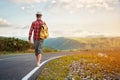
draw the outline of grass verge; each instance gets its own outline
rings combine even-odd
[[[24,54],[28,53],[28,54],[30,53],[34,53],[34,49],[27,49],[29,50],[21,51],[13,51],[15,52],[11,51],[2,51],[0,52],[0,56],[3,55],[9,55],[20,54]],[[60,50],[48,49],[43,49],[43,52],[46,53],[58,52],[62,52]]]
[[[53,60],[47,64],[39,75],[38,78],[38,80],[119,80],[120,78],[120,62],[119,64],[120,60],[120,52],[117,52],[114,51],[110,52],[106,52],[102,53],[98,52],[99,53],[93,52],[81,54],[76,54],[68,56],[63,57],[58,59]]]

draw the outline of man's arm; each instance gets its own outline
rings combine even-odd
[[[28,42],[31,43],[31,38],[33,30],[33,24],[32,22],[29,32]]]

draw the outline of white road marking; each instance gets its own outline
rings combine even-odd
[[[35,72],[47,62],[54,59],[62,57],[63,56],[56,56],[58,57],[53,57],[49,59],[42,62],[39,67],[36,67],[25,76],[20,80],[28,80]]]

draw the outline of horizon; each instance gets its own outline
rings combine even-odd
[[[44,40],[53,39],[59,38],[72,39],[83,39],[81,38],[85,39],[88,38],[92,39],[97,38],[120,38],[120,36],[92,36],[80,37],[75,37],[69,36],[71,37],[49,37],[46,39]],[[13,38],[20,39],[26,41],[28,40],[28,37],[22,36],[23,37],[19,37],[15,36],[17,37],[13,36],[12,37],[10,36],[0,36],[0,37]],[[33,39],[31,39],[32,41],[33,43]]]
[[[2,0],[0,4],[0,8],[1,12],[0,15],[0,36],[13,37],[19,37],[17,38],[23,37],[27,37],[31,23],[35,20],[36,20],[35,15],[37,11],[41,11],[43,15],[42,19],[47,23],[49,29],[50,37],[50,38],[59,37],[85,37],[92,36],[94,37],[99,36],[112,37],[116,37],[120,36],[120,0],[78,0],[74,1],[70,0],[23,0],[25,1],[17,0]]]

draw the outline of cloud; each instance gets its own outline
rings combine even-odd
[[[33,3],[38,3],[48,1],[46,0],[9,0],[16,3],[28,3],[26,4]]]
[[[26,13],[31,13],[34,9],[34,5],[24,5],[26,6],[22,6],[21,9],[23,11],[28,12]]]
[[[99,32],[89,31],[77,28],[71,28],[69,25],[69,28],[67,28],[65,27],[64,29],[62,28],[58,30],[59,29],[50,30],[50,37],[86,37],[99,36],[99,37],[102,36],[102,37],[108,35],[105,33]]]
[[[68,12],[73,13],[83,10],[93,10],[96,9],[94,10],[98,9],[110,11],[110,10],[114,10],[116,3],[118,6],[120,1],[118,0],[73,0],[75,1],[71,0],[52,0],[48,2],[50,3],[47,5],[48,10],[53,10],[57,12],[59,11],[60,13],[60,10],[64,10]]]
[[[14,27],[14,29],[19,30],[29,29],[31,25],[16,25],[18,26]]]
[[[10,22],[9,23],[6,19],[0,18],[0,27],[3,27],[6,26],[4,27],[9,26],[11,25]]]
[[[33,9],[33,5],[32,7],[31,4],[38,3],[46,4],[45,5],[45,9],[50,12],[55,13],[59,13],[63,11],[64,13],[65,11],[70,13],[72,14],[80,11],[83,10],[90,11],[88,12],[94,13],[97,8],[97,10],[101,9],[99,10],[104,10],[111,11],[115,9],[115,5],[119,5],[120,3],[120,1],[118,0],[73,0],[75,1],[71,0],[9,0],[16,3],[21,3],[30,4],[30,6],[22,6],[21,9],[25,11],[25,10],[29,10],[30,12],[30,9]],[[36,6],[35,4],[34,6]]]

